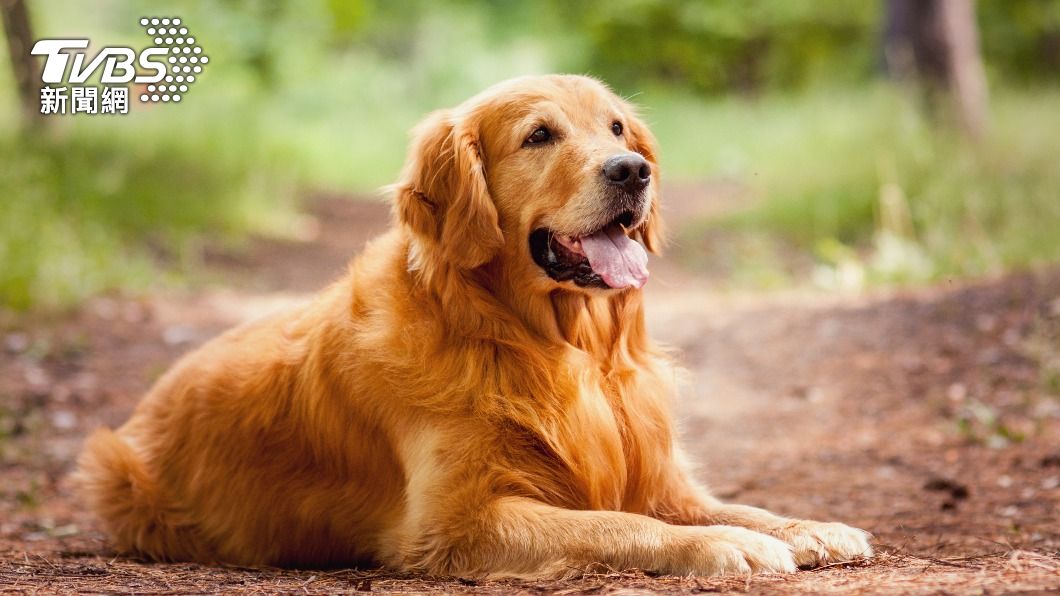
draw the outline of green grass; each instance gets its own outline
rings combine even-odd
[[[729,101],[699,109],[685,101],[648,112],[662,141],[667,165],[681,177],[724,176],[745,185],[748,207],[698,222],[682,235],[680,243],[696,247],[698,239],[716,234],[759,249],[735,251],[747,258],[735,269],[762,267],[761,260],[780,262],[792,247],[814,257],[820,265],[817,279],[826,285],[915,282],[955,276],[973,276],[1058,261],[1060,251],[1060,137],[1050,131],[1060,130],[1060,92],[1055,90],[1027,92],[1000,91],[992,98],[991,132],[979,143],[972,143],[944,123],[931,122],[910,100],[892,89],[816,93],[801,97],[769,98],[750,103]],[[693,250],[686,258],[710,260],[710,255]],[[761,251],[762,238],[773,241],[774,251]]]
[[[202,239],[231,240],[251,231],[282,231],[286,215],[291,213],[292,173],[282,167],[282,159],[265,151],[249,151],[253,143],[226,144],[232,137],[216,130],[206,135],[184,136],[174,133],[179,124],[166,123],[162,130],[148,119],[83,124],[61,123],[41,136],[0,135],[0,162],[5,166],[0,181],[0,289],[0,305],[20,311],[32,307],[49,309],[67,307],[86,297],[114,288],[142,288],[165,280],[171,271],[193,268]],[[90,129],[108,125],[107,136]]]

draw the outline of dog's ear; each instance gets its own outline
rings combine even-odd
[[[661,253],[665,239],[665,230],[660,211],[660,202],[659,169],[657,159],[657,144],[654,136],[649,129],[630,108],[628,122],[626,128],[633,150],[640,154],[650,162],[652,170],[652,184],[655,190],[654,195],[648,218],[639,228],[641,239],[647,249],[656,254]]]
[[[430,242],[450,262],[461,268],[471,269],[489,262],[504,242],[496,209],[488,191],[477,135],[465,118],[457,119],[450,111],[433,112],[414,129],[409,153],[399,181],[395,186],[395,209],[398,219],[423,241]]]

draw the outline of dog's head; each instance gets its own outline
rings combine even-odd
[[[497,261],[529,290],[550,291],[560,287],[579,291],[640,288],[648,278],[646,249],[657,252],[662,242],[658,200],[658,173],[654,138],[629,105],[596,80],[580,76],[558,75],[515,79],[490,88],[456,108],[432,113],[416,129],[406,164],[396,188],[396,212],[399,220],[413,233],[421,251],[428,251],[458,268],[473,269]]]

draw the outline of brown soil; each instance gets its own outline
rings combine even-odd
[[[296,571],[147,563],[116,555],[70,490],[67,477],[85,434],[98,425],[120,425],[147,386],[177,357],[228,326],[300,299],[342,271],[345,261],[388,222],[384,205],[326,197],[313,203],[320,234],[311,242],[254,241],[245,250],[210,253],[206,263],[220,283],[144,297],[113,296],[94,299],[72,314],[57,318],[25,317],[5,322],[0,338],[0,589],[31,592],[332,592],[357,591],[514,593],[773,592],[963,593],[1060,590],[1060,270],[1053,269],[983,281],[864,295],[829,295],[798,291],[758,295],[718,291],[711,280],[678,268],[676,259],[654,263],[648,319],[656,337],[676,347],[690,374],[678,407],[687,448],[702,464],[700,476],[727,500],[767,507],[792,516],[843,521],[875,533],[878,558],[789,575],[726,578],[658,578],[635,572],[596,573],[568,582],[490,582],[399,575],[380,570]]]

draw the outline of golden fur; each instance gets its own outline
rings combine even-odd
[[[456,108],[431,114],[417,129],[401,179],[394,187],[396,224],[352,262],[347,275],[327,288],[310,305],[229,331],[184,358],[151,389],[128,422],[116,431],[100,429],[88,441],[77,472],[80,486],[120,550],[155,559],[289,566],[384,565],[397,569],[463,576],[553,577],[574,574],[594,564],[680,574],[780,571],[872,553],[864,532],[839,524],[785,519],[759,509],[719,503],[693,481],[685,470],[669,414],[675,368],[645,335],[641,290],[585,290],[549,279],[527,254],[527,237],[536,225],[569,230],[598,215],[600,162],[615,152],[636,151],[651,162],[650,204],[631,232],[652,251],[659,249],[658,172],[653,138],[628,105],[595,80],[573,75],[520,78],[493,87]],[[523,150],[522,142],[538,121],[564,132],[562,140],[546,150]],[[620,137],[608,129],[616,118],[626,126]]]

